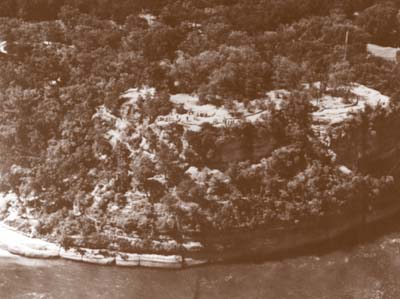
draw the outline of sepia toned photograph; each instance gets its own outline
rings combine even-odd
[[[400,0],[0,0],[0,299],[400,299]]]

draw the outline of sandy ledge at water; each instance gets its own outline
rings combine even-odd
[[[59,257],[60,246],[39,239],[31,238],[19,232],[13,228],[0,222],[0,256],[8,255],[4,253],[5,251],[10,254],[14,254],[21,255],[26,257],[39,258],[54,258]]]
[[[62,258],[75,261],[103,265],[113,265],[129,267],[150,267],[155,268],[178,269],[185,267],[195,266],[207,263],[207,261],[196,260],[185,258],[179,255],[134,254],[130,254],[117,252],[107,252],[107,254],[103,254],[104,251],[94,249],[76,248],[66,250],[59,245],[35,238],[31,238],[25,235],[13,228],[1,222],[0,223],[0,258],[7,258],[16,257],[16,255],[31,258],[39,258],[43,259],[56,258]]]

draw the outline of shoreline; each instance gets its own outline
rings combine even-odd
[[[254,232],[251,240],[260,244],[253,244],[247,243],[245,247],[232,248],[224,246],[217,251],[207,248],[197,253],[192,253],[169,255],[128,253],[106,250],[82,248],[72,248],[66,249],[58,244],[27,236],[14,228],[7,225],[0,221],[0,257],[3,250],[5,256],[12,255],[38,259],[63,259],[92,264],[103,265],[110,265],[122,267],[140,267],[164,269],[182,269],[209,264],[222,263],[227,263],[256,260],[258,256],[264,256],[266,261],[271,256],[289,251],[299,251],[314,244],[322,244],[339,238],[355,229],[364,228],[381,221],[392,218],[400,212],[400,202],[369,212],[365,215],[354,215],[345,219],[339,219],[326,228],[319,229],[317,234],[301,226],[296,229],[296,235],[291,235],[289,229],[286,236],[279,233],[278,242],[273,245],[267,230],[262,233]]]
[[[179,269],[207,264],[206,260],[195,260],[190,258],[186,258],[182,255],[137,254],[95,249],[81,248],[72,248],[66,249],[58,244],[45,241],[40,239],[28,237],[21,232],[12,227],[0,222],[0,249],[5,257],[20,256],[28,258],[43,259],[63,259],[92,264],[103,265],[112,265],[124,267],[143,267],[165,269]]]

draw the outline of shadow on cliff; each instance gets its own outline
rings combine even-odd
[[[364,224],[346,231],[339,236],[322,241],[308,244],[307,245],[279,251],[279,252],[264,254],[257,253],[257,255],[242,257],[231,261],[227,260],[219,263],[224,264],[233,262],[238,263],[264,263],[270,261],[276,261],[310,255],[322,256],[336,251],[349,252],[359,246],[375,242],[386,235],[398,235],[400,239],[400,212],[385,219],[368,224]]]

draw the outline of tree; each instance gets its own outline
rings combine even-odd
[[[382,45],[392,45],[394,41],[398,39],[398,34],[395,33],[399,26],[397,19],[398,9],[394,3],[390,1],[385,1],[385,2],[376,4],[364,10],[360,15],[357,21],[364,29],[372,35],[373,41]]]
[[[170,98],[169,93],[157,91],[155,95],[148,95],[143,99],[141,100],[142,112],[145,116],[149,117],[150,122],[154,122],[157,117],[161,115],[168,115],[172,111],[173,105],[169,98]]]
[[[298,64],[292,61],[285,57],[279,56],[275,56],[273,60],[273,70],[274,68],[272,79],[273,83],[276,88],[285,88],[294,89],[297,87],[299,87],[305,72],[304,66]]]

